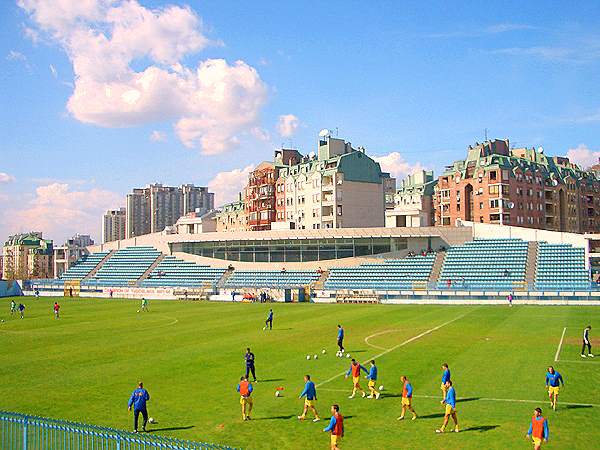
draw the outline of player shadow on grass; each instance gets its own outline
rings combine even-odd
[[[259,379],[259,381],[263,383],[268,382],[273,382],[282,381],[285,379],[279,378],[274,378],[272,379]]]
[[[419,414],[418,419],[427,419],[440,418],[444,417],[444,413],[435,413],[433,414],[424,415],[420,415]]]
[[[292,414],[293,415],[285,415],[266,417],[262,417],[252,419],[255,421],[266,420],[284,420],[294,418],[292,417],[296,417]]]
[[[591,405],[565,405],[564,408],[567,409],[580,409],[589,408],[593,408],[593,406]]]
[[[501,426],[499,425],[480,425],[482,426],[471,427],[465,428],[460,430],[461,433],[466,432],[473,431],[486,432],[497,428]]]
[[[460,403],[474,401],[480,400],[480,397],[471,397],[467,398],[459,398],[457,401],[457,403]]]
[[[147,431],[148,433],[152,433],[162,431],[169,431],[186,430],[196,427],[193,425],[189,425],[191,426],[170,427],[164,428],[154,428]]]

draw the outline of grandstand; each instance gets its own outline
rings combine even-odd
[[[207,265],[201,265],[190,262],[171,256],[165,256],[153,270],[148,277],[140,282],[140,287],[186,287],[197,288],[205,286],[206,284],[215,285],[224,274],[225,269],[212,268]]]
[[[162,254],[152,247],[139,246],[141,247],[128,247],[117,251],[100,267],[96,273],[87,280],[82,281],[82,285],[93,284],[100,286],[112,286],[116,287],[123,286],[134,285],[137,281]]]
[[[365,290],[391,290],[412,289],[416,287],[422,287],[426,285],[431,273],[435,259],[435,254],[423,256],[416,256],[403,259],[386,260],[382,263],[378,264],[371,263],[363,264],[357,267],[339,267],[330,269],[329,277],[325,283],[325,289],[332,290],[344,289]]]
[[[590,288],[590,279],[588,270],[585,267],[585,257],[583,248],[575,248],[569,245],[561,244],[550,244],[540,241],[537,255],[535,285],[536,289],[541,290],[586,290]]]
[[[236,270],[225,282],[226,288],[268,288],[285,289],[298,288],[308,286],[315,282],[320,278],[320,274],[314,271],[272,271],[250,270]]]
[[[84,278],[93,271],[96,267],[110,252],[99,252],[87,255],[78,261],[71,267],[61,275],[60,279],[67,280],[80,280]]]
[[[525,281],[527,257],[528,253],[528,243],[519,239],[477,239],[463,245],[450,248],[447,252],[437,285],[441,290],[450,287],[465,289],[488,289],[511,290],[524,285]]]

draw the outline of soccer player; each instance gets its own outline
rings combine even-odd
[[[456,412],[456,396],[454,387],[452,385],[452,381],[448,380],[446,383],[446,395],[443,404],[445,404],[445,411],[443,424],[440,428],[436,430],[436,433],[443,433],[451,416],[455,424],[454,432],[459,432],[459,427]]]
[[[370,363],[371,364],[369,372],[366,377],[369,381],[368,382],[368,387],[371,394],[367,398],[372,398],[379,399],[380,393],[376,388],[376,384],[378,376],[378,369],[375,364],[375,360],[371,360]]]
[[[315,416],[312,422],[318,422],[320,419],[317,411],[315,405],[317,399],[315,383],[310,379],[310,375],[304,375],[305,386],[299,397],[301,399],[305,397],[304,405],[302,414],[297,418],[300,420],[304,420],[308,409],[312,411]]]
[[[555,370],[552,366],[548,366],[548,371],[546,375],[545,383],[547,388],[551,406],[553,410],[557,410],[556,409],[557,398],[559,394],[560,384],[564,385],[564,380],[561,374]]]
[[[248,378],[251,372],[255,383],[257,381],[255,373],[255,356],[250,350],[250,348],[247,348],[247,350],[244,359],[245,357],[246,367],[246,378]]]
[[[542,415],[542,409],[538,407],[534,409],[534,414],[532,417],[529,429],[526,435],[526,439],[533,439],[534,449],[539,450],[542,445],[542,441],[547,442],[549,437],[549,429],[547,421]]]
[[[149,393],[143,386],[143,382],[139,381],[138,386],[132,393],[128,403],[128,410],[131,411],[132,405],[134,410],[134,428],[133,432],[136,433],[138,432],[138,421],[139,415],[141,412],[143,419],[143,431],[146,432],[146,427],[148,419],[148,416],[146,404],[150,399]]]
[[[264,330],[266,330],[268,326],[270,330],[272,330],[273,316],[273,311],[274,310],[270,309],[268,315],[267,320],[266,318],[265,325]]]
[[[413,415],[412,420],[414,420],[418,417],[416,413],[412,406],[413,389],[411,384],[406,376],[401,376],[401,380],[403,384],[402,397],[402,409],[400,417],[398,417],[398,420],[403,420],[407,409],[411,411]]]
[[[149,312],[148,305],[148,303],[147,299],[143,298],[142,297],[141,304],[141,310],[144,311]]]
[[[54,315],[55,319],[59,319],[60,318],[59,314],[60,306],[57,301],[56,303],[55,301],[53,309],[54,311]]]
[[[253,406],[253,401],[251,395],[253,391],[253,386],[248,380],[248,376],[242,376],[240,379],[240,383],[238,384],[236,389],[240,394],[240,402],[242,414],[242,420],[246,421],[251,419],[250,414],[252,410]]]
[[[15,311],[16,313],[16,308],[17,306],[14,300],[14,299],[11,300],[10,311],[11,315],[14,315]]]
[[[588,348],[588,352],[587,356],[592,357],[594,357],[593,353],[592,355],[591,345],[589,337],[589,331],[593,328],[589,324],[583,331],[583,343],[581,353],[581,357],[586,358],[585,351],[586,346]]]
[[[366,396],[366,392],[362,388],[359,383],[360,379],[360,370],[362,370],[367,374],[369,373],[364,366],[359,363],[353,358],[351,361],[350,367],[347,372],[345,376],[347,379],[350,374],[352,374],[353,386],[352,394],[347,398],[351,399],[354,398],[357,390],[360,391],[363,398]]]
[[[342,353],[345,351],[343,344],[344,335],[344,331],[343,327],[339,324],[337,325],[338,329],[337,340],[337,344],[339,348],[339,352]]]
[[[329,425],[322,430],[325,432],[331,432],[330,444],[331,442],[331,450],[339,450],[338,444],[339,444],[344,434],[343,417],[339,412],[339,407],[337,404],[333,404],[331,409],[332,415]]]
[[[19,313],[20,315],[20,319],[23,319],[24,317],[24,315],[25,305],[21,303],[18,306]]]
[[[446,383],[447,381],[451,381],[451,375],[448,364],[447,363],[443,363],[441,367],[443,371],[441,382],[442,398],[441,404],[444,404],[446,398],[447,390]]]

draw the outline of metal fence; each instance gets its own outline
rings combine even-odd
[[[146,434],[138,434],[110,428],[15,413],[0,411],[0,449],[5,450],[156,450],[160,449],[181,450],[234,450],[230,447],[216,444],[195,442]]]

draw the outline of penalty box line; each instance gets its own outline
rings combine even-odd
[[[401,343],[394,346],[376,355],[367,359],[377,359],[389,353],[414,341],[419,339],[452,323],[464,317],[474,310],[471,310],[466,313],[459,316],[453,319],[443,323],[420,334],[406,340]],[[316,388],[322,386],[346,374],[346,370],[320,383],[316,384]]]
[[[482,397],[476,399],[480,401],[505,402],[509,402],[539,404],[544,404],[546,400],[541,401],[539,400],[513,399],[495,398]],[[559,404],[567,405],[572,406],[595,407],[600,407],[600,404],[588,403],[570,402],[560,401]],[[439,399],[440,395],[435,396],[431,395],[416,395],[416,394],[412,396],[417,398],[434,399]],[[349,391],[346,389],[339,389],[321,388],[321,390],[326,391],[339,392],[343,392],[347,393]],[[456,403],[460,403],[463,398],[458,398]],[[464,398],[469,400],[469,397]],[[385,399],[385,392],[383,396]]]
[[[557,349],[554,360],[556,362],[560,361],[559,360],[560,354],[563,343],[564,338],[567,328],[568,327],[564,327],[562,333]]]

